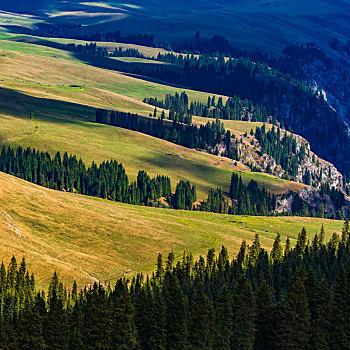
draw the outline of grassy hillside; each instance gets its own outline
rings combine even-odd
[[[20,145],[24,147],[31,147],[50,152],[53,156],[57,151],[75,154],[89,164],[93,161],[99,163],[105,160],[114,159],[122,163],[131,179],[135,179],[139,170],[143,169],[153,176],[160,174],[168,175],[172,181],[173,185],[181,179],[185,179],[196,185],[199,199],[205,198],[210,188],[219,187],[228,192],[232,170],[240,171],[245,182],[253,178],[269,190],[280,193],[289,189],[296,190],[303,186],[297,183],[275,178],[266,174],[243,171],[244,167],[238,163],[236,167],[230,159],[216,156],[179,146],[150,136],[119,128],[80,121],[49,117],[42,111],[34,113],[34,119],[30,120],[26,113],[35,110],[22,105],[24,111],[17,118],[0,111],[0,122],[3,126],[0,130],[0,143],[14,147]]]
[[[196,255],[206,254],[207,249],[213,247],[218,251],[223,244],[229,249],[231,257],[236,254],[242,239],[252,242],[255,233],[260,233],[263,247],[270,249],[277,233],[282,234],[282,241],[289,237],[294,244],[299,231],[305,225],[310,239],[320,229],[322,222],[325,226],[327,240],[333,231],[340,233],[343,222],[320,219],[294,217],[278,218],[233,216],[199,212],[193,212],[133,206],[69,193],[59,192],[40,187],[0,172],[0,258],[7,263],[13,254],[20,259],[23,255],[27,260],[30,268],[37,276],[39,286],[46,287],[52,273],[56,270],[67,284],[76,279],[80,286],[96,279],[101,281],[112,280],[125,273],[130,276],[137,271],[149,272],[155,268],[156,257],[159,252],[166,254],[172,249],[178,258],[184,250],[191,251]]]
[[[0,132],[0,142],[5,145],[31,147],[52,153],[57,151],[75,154],[89,164],[93,161],[98,163],[108,159],[115,159],[123,164],[131,178],[135,178],[139,169],[146,169],[151,175],[164,174],[170,176],[174,183],[184,178],[197,185],[199,198],[204,198],[211,187],[219,187],[228,192],[231,170],[244,171],[243,165],[235,166],[230,160],[191,150],[144,135],[116,128],[81,122],[76,120],[94,120],[95,107],[129,111],[147,115],[153,111],[152,107],[141,102],[145,96],[156,96],[163,98],[165,93],[183,90],[130,77],[115,71],[97,68],[81,63],[65,51],[27,43],[0,40],[0,95],[2,102],[0,106],[0,118],[2,125]],[[299,189],[302,185],[277,179],[267,175],[243,172],[242,175],[246,182],[253,177],[269,190],[278,193],[291,189]],[[241,131],[250,129],[249,123],[227,121],[227,126]],[[187,93],[190,98],[205,101],[209,95],[191,90]],[[35,121],[28,118],[34,116]],[[200,123],[200,117],[195,121]]]
[[[140,168],[152,175],[163,174],[171,177],[173,185],[182,178],[197,185],[198,198],[204,198],[211,187],[219,187],[228,192],[232,170],[240,171],[245,182],[253,178],[269,190],[277,193],[299,189],[302,185],[292,182],[281,180],[265,174],[248,172],[240,163],[236,165],[230,160],[189,149],[142,134],[123,129],[93,123],[95,108],[117,109],[148,115],[154,108],[141,102],[145,96],[163,98],[165,94],[183,90],[128,76],[116,70],[101,69],[84,63],[68,52],[49,47],[0,39],[0,145],[31,147],[55,154],[57,151],[75,154],[88,164],[113,159],[122,162],[132,181]],[[251,242],[255,233],[260,233],[263,247],[270,248],[277,233],[282,233],[283,241],[289,236],[293,242],[303,226],[307,228],[310,237],[320,230],[321,224],[325,224],[327,237],[334,231],[341,232],[342,222],[307,218],[292,218],[241,217],[198,212],[190,212],[132,206],[74,194],[54,191],[31,184],[11,176],[0,173],[0,255],[6,263],[14,253],[19,258],[25,256],[41,287],[46,287],[51,274],[56,270],[68,284],[76,279],[81,286],[96,280],[104,282],[126,274],[130,276],[136,272],[151,272],[159,252],[166,254],[172,249],[178,258],[184,250],[191,250],[195,255],[204,254],[211,246],[218,250],[223,244],[229,248],[231,254],[235,254],[243,238]],[[239,133],[249,131],[253,123],[227,121],[224,126]],[[187,90],[190,99],[207,101],[208,94]],[[124,60],[123,64],[140,64],[140,61]],[[194,118],[196,123],[201,123],[200,118]]]
[[[164,85],[129,76],[120,72],[96,67],[82,62],[69,52],[39,45],[6,40],[0,40],[0,86],[25,92],[33,96],[56,99],[83,104],[95,107],[112,108],[120,109],[147,115],[155,108],[140,102],[146,97],[154,97],[163,98],[166,93],[182,92],[184,89]],[[190,99],[207,101],[209,94],[186,89]]]

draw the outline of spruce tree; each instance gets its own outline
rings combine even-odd
[[[350,348],[348,336],[348,332],[347,321],[349,309],[347,298],[347,293],[348,283],[346,274],[343,266],[341,266],[337,275],[333,288],[332,312],[330,316],[331,316],[331,348],[335,350],[346,349]]]
[[[295,274],[289,290],[282,304],[279,306],[277,322],[278,327],[275,330],[276,343],[279,348],[288,350],[297,349],[308,349],[310,339],[311,331],[310,327],[311,319],[307,296],[304,281],[305,283],[305,272],[302,269]]]
[[[230,294],[225,283],[217,299],[215,312],[216,316],[215,318],[216,330],[214,342],[214,348],[221,350],[227,350],[231,349],[233,321],[232,308],[232,303]]]
[[[68,345],[68,328],[66,314],[63,308],[63,303],[62,299],[57,297],[57,292],[54,288],[52,291],[51,297],[49,300],[49,310],[44,323],[44,336],[46,344],[48,349],[57,350],[63,350],[67,349]]]
[[[310,342],[311,349],[330,350],[330,331],[331,327],[330,316],[332,312],[331,303],[331,295],[330,290],[325,279],[320,283],[316,297],[316,317],[312,321],[312,334]]]
[[[150,322],[150,338],[148,344],[149,349],[156,350],[166,350],[166,332],[165,334],[166,320],[165,309],[163,297],[159,288],[156,285],[153,290],[153,303],[152,314]]]
[[[74,283],[72,297],[75,303],[69,317],[68,323],[70,332],[69,337],[69,350],[75,350],[82,349],[83,345],[82,340],[82,332],[84,319],[83,318],[81,307],[81,300],[78,300],[76,295],[75,289],[76,283]]]
[[[256,335],[255,340],[254,349],[258,350],[265,349],[273,349],[274,345],[274,329],[276,325],[275,320],[276,315],[275,314],[276,309],[274,303],[273,290],[269,284],[264,280],[260,285],[257,291],[256,302],[257,311],[256,320]]]
[[[43,321],[37,309],[31,305],[28,301],[24,310],[20,314],[19,321],[17,325],[17,338],[20,345],[20,349],[26,350],[26,349],[30,350],[35,349],[41,350],[42,349],[46,349],[46,346],[43,335]]]
[[[120,279],[117,283],[113,295],[114,310],[113,321],[113,342],[114,344],[113,349],[118,350],[130,350],[135,349],[137,344],[136,333],[133,317],[134,308],[132,304],[131,299],[127,285],[125,280]]]
[[[86,303],[84,311],[84,319],[82,331],[82,338],[85,349],[91,350],[94,349],[105,350],[110,349],[112,328],[112,317],[110,309],[107,304],[106,292],[102,286],[94,283],[93,288],[90,288],[86,293]]]
[[[177,278],[169,273],[168,274],[166,280],[164,295],[166,311],[166,334],[167,350],[183,350],[187,348],[187,338],[188,334],[187,329],[187,316],[186,303],[181,289]]]
[[[271,256],[271,259],[275,262],[279,262],[282,260],[283,256],[283,248],[281,244],[280,234],[278,233],[274,241],[270,256]]]
[[[247,280],[245,276],[241,275],[238,280],[235,289],[232,300],[233,320],[232,348],[248,350],[253,349],[255,337],[255,319],[256,315],[255,300],[251,285]]]
[[[154,308],[152,296],[148,285],[143,286],[139,292],[135,302],[135,309],[134,318],[136,327],[138,334],[138,342],[143,349],[149,349],[148,345],[150,340],[151,332],[152,313]]]
[[[197,280],[196,285],[195,292],[191,307],[191,312],[189,334],[190,347],[193,349],[213,349],[213,340],[215,325],[215,317],[213,308],[212,304],[204,293],[204,287],[201,281]]]

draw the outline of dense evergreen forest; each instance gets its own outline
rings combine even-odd
[[[159,175],[152,179],[143,169],[139,171],[136,181],[130,182],[123,166],[114,160],[104,162],[97,166],[94,162],[90,167],[86,167],[82,160],[66,153],[62,157],[59,152],[52,158],[49,153],[40,152],[29,148],[23,150],[20,146],[16,149],[3,147],[0,156],[0,171],[10,174],[39,185],[57,190],[72,192],[108,199],[114,201],[137,205],[143,205],[188,210],[196,210],[237,215],[276,215],[276,196],[259,187],[257,181],[251,180],[247,185],[243,184],[241,177],[233,172],[231,178],[230,191],[227,195],[220,189],[211,189],[206,200],[197,204],[196,186],[182,180],[176,185],[175,192],[171,192],[171,180],[166,176]],[[317,213],[303,200],[293,193],[294,199],[291,215],[328,217],[335,219],[343,219],[348,216],[349,212],[345,210],[345,199],[343,193],[324,185],[320,192],[329,196],[336,208],[336,212],[326,212],[322,202]],[[289,215],[289,213],[281,213],[281,215]]]
[[[62,157],[58,151],[52,159],[49,153],[40,152],[29,148],[23,150],[20,146],[16,150],[3,147],[0,156],[0,171],[13,175],[33,183],[56,190],[71,192],[108,199],[114,201],[137,205],[159,206],[164,207],[168,206],[175,209],[194,210],[199,210],[220,213],[262,215],[270,214],[276,208],[276,201],[275,196],[258,187],[256,182],[252,181],[246,186],[242,183],[242,179],[233,174],[231,179],[237,179],[237,189],[230,195],[233,202],[232,206],[228,204],[221,190],[210,190],[207,201],[195,206],[193,205],[197,200],[196,187],[187,181],[180,180],[175,189],[175,194],[171,190],[171,182],[168,177],[159,175],[154,178],[150,178],[146,171],[140,170],[135,182],[130,182],[123,166],[115,160],[104,162],[97,166],[94,162],[88,169],[82,160],[66,153]],[[161,201],[162,197],[167,202]]]
[[[140,170],[135,182],[130,183],[128,177],[122,164],[114,160],[104,162],[97,166],[94,162],[90,167],[86,167],[82,160],[66,153],[61,157],[59,152],[52,158],[49,153],[40,152],[33,149],[28,148],[24,150],[20,147],[15,150],[9,147],[7,149],[3,146],[0,157],[0,171],[22,178],[27,181],[56,190],[75,192],[90,196],[99,197],[115,201],[138,205],[145,205],[158,206],[162,204],[158,201],[161,197],[165,197],[170,205],[173,202],[177,209],[187,209],[177,197],[184,197],[186,201],[196,202],[196,191],[195,186],[191,187],[191,195],[189,199],[182,182],[178,183],[176,187],[177,191],[173,196],[171,192],[171,183],[168,177],[159,175],[152,179],[145,171]]]
[[[272,156],[275,160],[277,165],[280,165],[291,178],[295,178],[298,173],[298,165],[301,164],[304,159],[305,155],[305,146],[301,145],[300,149],[298,149],[296,139],[290,134],[289,136],[286,131],[281,138],[281,132],[280,128],[275,129],[275,126],[270,130],[266,132],[266,128],[265,123],[261,128],[257,126],[255,133],[255,137],[258,141],[260,145],[261,149],[261,154],[267,154]],[[311,185],[311,181],[306,184]]]
[[[266,132],[265,123],[261,128],[257,127],[255,132],[255,136],[261,147],[261,154],[265,153],[272,156],[275,160],[277,165],[280,165],[285,171],[289,178],[294,178],[298,173],[298,165],[302,163],[306,155],[307,150],[303,143],[299,148],[293,135],[288,135],[286,131],[282,138],[280,128],[273,127],[272,129]],[[333,203],[337,212],[342,211],[346,203],[345,196],[341,190],[334,188],[330,188],[329,183],[321,183],[320,194],[323,195],[325,194],[329,196]],[[311,185],[315,186],[317,183],[322,181],[322,168],[319,175],[311,174],[309,170],[306,170],[302,181],[307,185]],[[315,159],[314,157],[313,162],[317,165],[319,165]],[[296,212],[300,211],[296,209]]]
[[[278,120],[274,114],[272,117],[265,107],[258,105],[254,105],[252,101],[246,99],[242,100],[238,96],[230,97],[224,105],[222,97],[219,97],[216,102],[216,96],[208,97],[207,103],[196,101],[189,102],[188,96],[185,91],[180,94],[176,93],[174,95],[166,94],[164,100],[159,100],[156,98],[146,98],[142,101],[156,107],[169,110],[169,119],[181,121],[186,119],[186,116],[192,116],[194,115],[208,118],[232,120],[240,120],[258,122],[266,122],[270,119],[274,123]]]
[[[0,346],[3,350],[39,349],[167,349],[171,350],[194,349],[267,349],[271,350],[320,349],[348,349],[350,333],[350,258],[349,221],[345,221],[341,236],[335,233],[326,244],[324,226],[310,243],[304,228],[299,234],[294,248],[288,238],[283,247],[279,233],[275,238],[271,252],[267,252],[261,245],[258,233],[250,246],[244,240],[237,255],[232,258],[224,246],[216,256],[214,248],[209,250],[207,256],[194,261],[191,253],[184,252],[182,259],[170,252],[166,260],[159,253],[156,271],[150,276],[137,275],[131,280],[120,278],[114,286],[97,284],[78,290],[76,282],[69,291],[54,273],[47,293],[35,291],[35,277],[29,273],[24,258],[19,265],[13,256],[7,269],[3,263],[0,268],[0,297],[1,301]]]
[[[107,124],[140,132],[190,148],[203,149],[218,155],[218,144],[224,143],[226,149],[221,155],[238,160],[238,140],[232,140],[230,131],[226,131],[219,119],[200,127],[182,124],[174,120],[172,121],[164,120],[164,114],[159,118],[150,118],[124,112],[101,110],[96,110],[96,122]],[[224,194],[221,189],[211,189],[207,199],[195,209],[222,213],[256,215],[266,215],[273,212],[276,208],[276,199],[263,189],[258,189],[256,181],[251,181],[248,187],[247,195],[231,197],[232,205],[228,204]],[[297,151],[296,140],[290,135],[286,135],[278,140],[280,133],[279,128],[266,132],[265,124],[261,128],[257,128],[256,134],[262,149],[262,153],[267,153],[275,157],[276,162],[281,165],[292,178],[297,174],[298,166],[302,162],[305,155],[305,150],[303,146]],[[347,203],[344,194],[338,189],[330,189],[329,185],[324,185],[320,195],[328,195],[333,203],[335,211],[329,210],[325,212],[324,204],[320,201],[317,212],[296,194],[292,194],[294,199],[292,210],[292,215],[311,216],[320,215],[342,220],[350,215],[349,211],[345,209]],[[309,184],[306,173],[304,182],[311,185],[311,173]],[[235,202],[240,198],[239,205]]]
[[[248,215],[255,215],[255,213],[263,213],[263,215],[267,215],[272,211],[276,209],[276,198],[274,194],[271,194],[265,190],[265,188],[260,189],[257,182],[255,180],[251,180],[247,185],[243,184],[242,179],[238,174],[232,173],[231,179],[230,190],[230,197],[232,201],[232,206],[231,213],[236,214],[240,213]]]
[[[192,39],[181,43],[172,44],[168,42],[155,42],[153,35],[140,34],[138,33],[123,36],[120,31],[105,33],[97,33],[86,35],[76,35],[71,38],[97,42],[102,41],[110,41],[124,43],[136,44],[153,47],[163,48],[169,51],[173,51],[187,55],[202,55],[216,58],[223,57],[238,59],[239,58],[247,58],[252,61],[257,62],[262,62],[280,72],[290,77],[291,76],[301,79],[306,79],[307,77],[300,64],[300,59],[309,62],[317,60],[321,61],[327,68],[331,68],[333,64],[332,60],[326,55],[323,49],[313,42],[296,44],[286,46],[282,51],[282,55],[278,56],[274,56],[258,50],[245,50],[232,46],[224,36],[216,35],[210,38],[202,38],[198,31]],[[334,38],[329,45],[334,51],[343,51],[350,55],[350,41],[343,43],[336,38]],[[143,55],[139,54],[138,50],[134,50],[132,57],[147,58]],[[127,49],[123,54],[119,49],[119,55],[123,56],[132,52]]]
[[[149,76],[173,83],[190,86],[194,89],[208,92],[222,94],[230,96],[237,95],[244,99],[260,100],[264,92],[264,84],[257,81],[256,76],[263,75],[282,78],[303,90],[312,93],[312,90],[308,88],[304,81],[292,78],[290,74],[285,74],[268,66],[267,64],[259,62],[253,62],[248,58],[244,57],[234,58],[222,56],[214,57],[207,55],[179,54],[170,52],[165,54],[159,53],[157,57],[146,56],[142,54],[136,49],[130,49],[116,48],[114,52],[109,53],[106,48],[97,46],[96,43],[82,44],[69,43],[69,44],[59,46],[67,50],[92,55],[107,57],[133,57],[144,58],[172,64],[183,69],[181,71],[172,69],[173,66],[161,65],[156,69],[142,72]],[[130,73],[140,72],[140,70],[131,69]]]

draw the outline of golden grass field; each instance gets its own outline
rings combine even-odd
[[[13,254],[19,259],[25,257],[31,270],[36,274],[38,287],[47,287],[51,275],[55,270],[69,287],[75,278],[80,286],[93,282],[92,277],[101,281],[112,280],[124,274],[131,276],[136,272],[150,272],[154,270],[158,252],[166,255],[172,250],[178,258],[184,250],[191,251],[196,257],[200,254],[205,255],[208,249],[213,247],[218,251],[223,244],[228,248],[231,257],[235,256],[243,239],[250,243],[256,233],[260,234],[263,247],[270,249],[277,233],[282,234],[282,241],[289,237],[293,244],[302,227],[306,228],[311,239],[324,223],[327,240],[333,232],[341,232],[343,222],[323,219],[292,217],[277,218],[271,217],[252,217],[234,216],[200,212],[181,211],[128,205],[90,197],[56,191],[35,185],[9,175],[0,172],[0,257],[7,263]]]

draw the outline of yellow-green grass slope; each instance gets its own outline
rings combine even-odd
[[[324,223],[327,240],[333,232],[341,232],[342,222],[322,219],[291,217],[280,218],[235,216],[198,212],[180,211],[128,205],[74,194],[50,190],[0,172],[0,259],[7,263],[13,254],[19,259],[25,257],[31,269],[37,277],[38,286],[46,288],[52,273],[56,270],[64,282],[69,286],[75,278],[80,286],[91,283],[96,279],[102,282],[114,279],[125,274],[130,277],[136,272],[150,272],[154,270],[158,253],[168,254],[172,250],[178,258],[184,250],[192,252],[196,257],[200,254],[204,255],[212,246],[218,251],[223,244],[228,248],[231,256],[236,255],[243,238],[250,244],[256,233],[260,234],[262,246],[269,250],[277,233],[282,234],[282,241],[289,237],[293,244],[302,226],[307,229],[308,235],[311,239]]]
[[[7,40],[2,40],[0,35],[0,86],[25,92],[33,96],[57,99],[66,101],[79,103],[95,107],[126,110],[147,115],[155,108],[141,102],[146,97],[155,97],[163,99],[166,93],[182,92],[184,89],[177,88],[152,82],[139,78],[131,77],[118,71],[99,68],[86,64],[74,57],[73,53],[66,51],[38,45]],[[186,89],[189,99],[206,101],[209,94]]]
[[[10,146],[14,148],[18,146],[29,147],[49,152],[52,156],[58,151],[62,154],[66,151],[70,154],[74,154],[83,159],[88,166],[94,161],[98,164],[106,160],[114,159],[123,164],[131,180],[135,180],[139,170],[145,170],[152,176],[160,174],[169,176],[172,180],[173,188],[180,179],[187,180],[196,185],[199,199],[205,199],[210,188],[220,187],[227,193],[229,189],[232,170],[240,172],[245,183],[254,179],[271,192],[279,193],[291,190],[299,190],[302,185],[292,182],[275,178],[267,174],[245,171],[241,165],[235,165],[230,159],[216,156],[190,149],[140,133],[120,128],[75,120],[49,117],[57,112],[51,110],[47,111],[40,109],[40,102],[30,104],[21,99],[23,109],[18,108],[17,112],[10,115],[0,109],[0,145]],[[32,112],[37,104],[38,106],[37,113]],[[65,104],[61,111],[67,110]],[[75,109],[76,113],[83,113],[77,109]],[[29,116],[25,115],[29,112]]]

